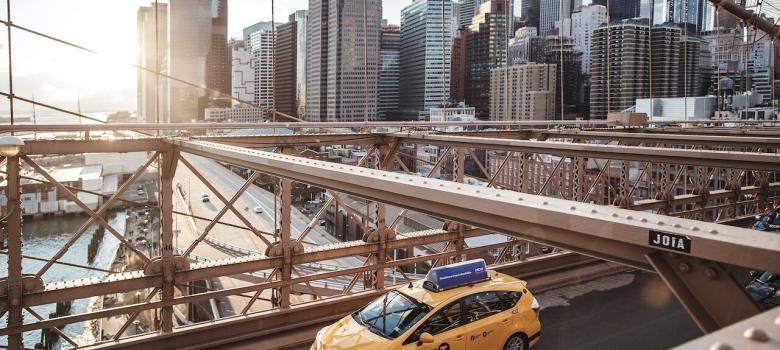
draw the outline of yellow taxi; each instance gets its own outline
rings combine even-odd
[[[486,269],[485,261],[479,259],[432,269],[424,280],[417,281],[390,291],[361,309],[345,317],[336,323],[319,331],[310,350],[366,350],[370,349],[431,350],[525,350],[536,344],[540,338],[539,304],[526,287],[526,282],[507,275]]]

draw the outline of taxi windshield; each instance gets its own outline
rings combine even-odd
[[[394,339],[401,335],[416,323],[430,311],[430,307],[411,298],[397,291],[391,291],[351,315],[355,321],[366,327],[373,332],[386,338]]]

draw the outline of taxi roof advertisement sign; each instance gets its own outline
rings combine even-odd
[[[489,279],[486,263],[483,259],[478,259],[434,268],[429,271],[424,284],[424,288],[437,292],[459,287],[465,285],[481,282]]]

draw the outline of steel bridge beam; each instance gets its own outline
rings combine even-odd
[[[400,138],[405,142],[444,145],[454,147],[467,147],[530,153],[585,157],[592,158],[650,162],[658,163],[688,165],[723,168],[756,170],[777,171],[780,167],[780,158],[776,154],[766,153],[730,152],[699,150],[671,149],[643,147],[587,144],[578,144],[558,142],[532,141],[429,134],[395,133],[392,137]]]
[[[205,142],[178,140],[172,142],[182,151],[224,161],[258,171],[402,207],[543,243],[652,271],[644,255],[661,250],[648,242],[657,233],[690,237],[690,255],[698,258],[771,271],[780,266],[780,238],[745,229],[576,202],[450,182],[331,163]]]

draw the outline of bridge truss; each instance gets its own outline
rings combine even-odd
[[[775,124],[741,125],[737,135],[733,124],[703,126],[626,128],[606,126],[594,129],[582,125],[534,128],[508,123],[501,127],[482,124],[461,132],[438,132],[433,125],[366,125],[372,129],[393,127],[387,132],[310,130],[302,134],[263,136],[154,136],[107,140],[30,140],[18,156],[5,158],[9,203],[19,203],[20,169],[32,169],[83,209],[90,217],[69,243],[73,244],[93,222],[104,227],[144,263],[141,271],[112,273],[100,278],[44,284],[41,277],[70,247],[65,245],[34,274],[21,274],[21,207],[10,205],[7,221],[9,276],[0,282],[0,310],[9,315],[9,326],[0,330],[0,336],[9,336],[9,347],[20,347],[22,332],[51,328],[76,343],[57,326],[123,315],[126,320],[118,333],[86,347],[121,348],[141,346],[180,347],[221,344],[250,337],[274,339],[279,334],[332,321],[390,287],[388,272],[401,267],[427,261],[434,265],[495,249],[501,252],[492,262],[497,269],[512,272],[544,287],[533,277],[558,272],[574,274],[602,260],[658,273],[704,333],[710,333],[761,313],[732,276],[734,266],[776,272],[780,263],[780,239],[776,236],[728,225],[742,223],[778,203],[779,138],[768,136],[777,131]],[[37,160],[40,156],[88,153],[147,152],[151,157],[95,211],[80,201],[76,189],[59,183]],[[158,168],[159,180],[158,210],[161,218],[161,249],[145,254],[108,224],[103,215],[148,167]],[[188,247],[173,249],[173,216],[194,214],[173,211],[175,171],[183,166],[201,180],[224,206],[214,218],[198,218],[209,223]],[[231,211],[247,234],[258,238],[269,247],[266,252],[208,261],[193,260],[190,255],[198,244],[206,244],[210,231],[220,229],[224,214]],[[280,226],[278,232],[260,232],[234,205],[236,201],[261,173],[278,180]],[[333,204],[340,203],[361,225],[363,240],[315,246],[301,244]],[[135,303],[47,319],[34,312],[34,306],[137,290],[151,291],[146,298]],[[290,232],[292,183],[296,182],[327,189],[331,198],[296,238]],[[254,171],[235,194],[220,193],[186,157],[190,153]],[[175,307],[238,295],[246,301],[239,314],[190,325],[176,324]],[[306,149],[338,145],[366,151],[356,166],[305,158]],[[408,209],[444,219],[443,229],[399,234],[395,229]],[[218,277],[256,275],[262,272],[266,277],[240,287],[196,291],[195,282]],[[150,310],[160,322],[142,336],[123,336],[139,314]],[[328,270],[306,268],[336,258],[363,256],[364,265]],[[560,253],[531,257],[520,253],[527,241],[588,256]],[[392,251],[439,243],[446,246],[442,251],[393,259]],[[512,238],[505,242],[469,247],[465,239],[496,232]],[[343,203],[346,195],[374,202],[367,216]],[[406,150],[435,146],[439,159],[429,162]],[[258,309],[257,304],[269,290],[274,291],[270,308]],[[385,221],[387,206],[404,208],[393,221]],[[127,126],[104,126],[120,137],[132,133]],[[684,240],[681,247],[653,244],[671,238]],[[423,163],[430,167],[426,174],[416,174],[411,170]],[[309,295],[307,301],[292,301],[291,295]],[[466,174],[466,160],[476,165],[471,174]],[[134,129],[155,129],[150,125],[134,125]],[[334,291],[335,278],[344,282]],[[26,323],[24,313],[37,319]],[[279,125],[254,125],[273,129]]]

